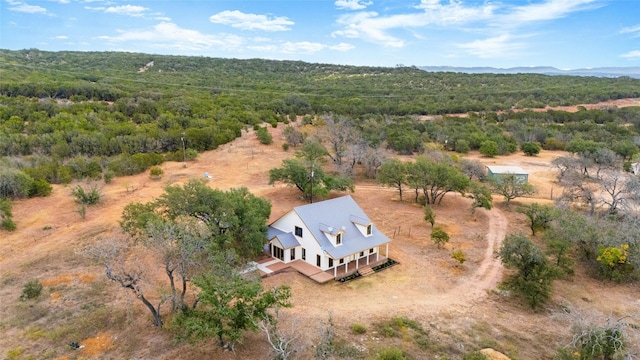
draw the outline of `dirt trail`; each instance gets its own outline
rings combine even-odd
[[[489,231],[486,235],[487,245],[485,252],[484,258],[476,271],[466,280],[462,282],[453,289],[445,294],[446,299],[448,304],[454,302],[458,305],[463,305],[466,303],[472,302],[486,296],[487,292],[495,289],[502,276],[502,264],[496,253],[499,249],[506,234],[508,221],[500,209],[494,207],[491,211],[479,210],[486,212],[489,218]]]

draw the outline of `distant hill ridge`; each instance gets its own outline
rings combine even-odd
[[[481,67],[463,67],[441,66],[420,66],[419,69],[430,72],[451,72],[475,74],[485,73],[504,74],[533,73],[533,74],[556,75],[588,76],[603,77],[623,77],[640,78],[640,67],[609,67],[587,68],[568,70],[563,70],[548,66],[519,67],[507,68]]]

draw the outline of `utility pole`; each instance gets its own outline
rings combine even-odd
[[[311,174],[311,204],[313,204],[313,191],[314,173],[314,167],[312,163]]]
[[[185,140],[185,132],[182,132],[181,141],[182,141],[183,159],[183,165],[186,169],[187,166],[186,161],[186,157]]]

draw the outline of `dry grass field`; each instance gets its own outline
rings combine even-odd
[[[292,287],[293,307],[284,311],[284,324],[294,326],[303,346],[299,358],[310,358],[321,330],[331,316],[342,346],[371,355],[388,346],[403,347],[417,359],[459,358],[468,351],[491,347],[515,359],[549,359],[557,347],[567,344],[569,323],[550,315],[566,304],[615,316],[636,312],[640,307],[640,290],[637,284],[614,284],[595,281],[579,270],[573,277],[555,282],[553,298],[547,309],[536,313],[504,296],[497,288],[504,271],[494,253],[505,234],[528,231],[525,216],[514,211],[516,203],[507,208],[500,197],[494,198],[495,209],[470,213],[470,200],[455,194],[448,194],[436,209],[437,221],[451,236],[450,242],[440,250],[430,240],[431,227],[423,218],[423,209],[410,201],[399,202],[396,191],[362,179],[352,196],[381,230],[393,239],[388,255],[401,264],[382,272],[347,283],[332,282],[321,286],[296,272],[285,272],[262,279],[265,287],[287,284]],[[282,126],[272,130],[274,145],[260,145],[252,131],[214,151],[205,153],[185,167],[180,163],[163,163],[164,176],[159,180],[151,180],[147,174],[118,178],[102,188],[103,200],[99,205],[88,207],[83,220],[70,193],[72,186],[55,186],[52,196],[16,201],[13,209],[18,231],[0,233],[0,359],[268,359],[269,348],[262,333],[249,333],[233,353],[218,349],[213,341],[194,345],[175,342],[169,332],[152,327],[148,312],[133,295],[106,279],[103,269],[78,254],[81,249],[116,231],[123,208],[129,203],[150,201],[161,194],[165,186],[211,175],[208,186],[223,189],[243,186],[272,202],[272,221],[303,201],[295,189],[281,185],[268,186],[268,171],[294,152],[282,150]],[[514,202],[550,202],[554,191],[559,194],[549,162],[561,153],[543,151],[538,157],[528,157],[518,154],[490,159],[469,154],[487,164],[519,165],[528,171],[530,180],[539,190],[535,196]],[[418,322],[428,332],[429,344],[416,344],[410,337],[386,338],[380,334],[381,323],[395,317],[404,317]],[[158,301],[162,269],[146,257],[137,260],[149,269],[145,289],[154,302]],[[23,285],[31,279],[39,279],[44,287],[40,299],[19,301]],[[450,257],[452,249],[462,249],[468,260],[460,266]],[[368,330],[363,334],[352,334],[351,326],[358,323]],[[67,345],[75,341],[82,345],[82,349],[74,350]]]

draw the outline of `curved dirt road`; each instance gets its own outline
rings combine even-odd
[[[489,226],[489,230],[485,237],[487,241],[487,246],[484,257],[477,271],[450,291],[446,292],[442,296],[447,298],[449,304],[453,303],[460,305],[482,298],[489,291],[495,288],[500,281],[502,276],[502,266],[501,261],[496,255],[506,234],[508,222],[502,211],[495,207],[489,211],[484,210],[488,216]]]

